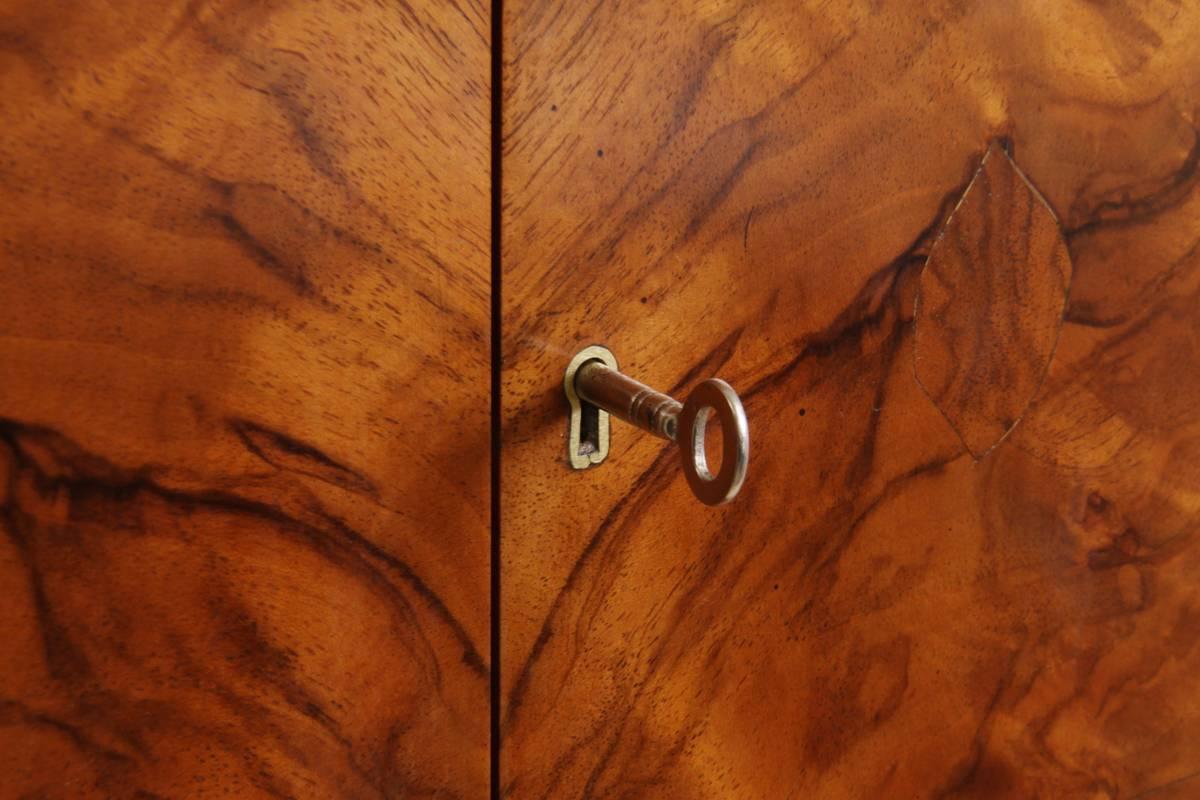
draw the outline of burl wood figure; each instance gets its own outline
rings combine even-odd
[[[4,2],[0,22],[0,797],[762,798],[1193,798],[1200,786],[1200,4],[1175,0],[714,2],[509,0],[490,10],[478,2]],[[562,367],[589,343],[609,345],[629,374],[678,396],[712,375],[739,389],[751,420],[751,469],[738,501],[715,511],[692,498],[671,445],[617,426],[608,462],[580,473],[566,465]],[[492,142],[500,146],[501,204],[490,203]],[[502,414],[488,419],[497,365]],[[490,251],[494,211],[504,249]]]
[[[488,469],[488,312],[489,13],[479,2],[416,10],[401,3],[4,2],[0,11],[0,688],[0,798],[485,797],[488,791],[489,580]]]
[[[1195,798],[1200,792],[1200,4],[1183,2],[575,3],[508,0],[504,12],[502,616],[502,795],[513,798]],[[737,501],[715,512],[692,499],[669,445],[617,427],[607,463],[582,473],[569,470],[562,452],[561,368],[576,349],[594,341],[611,347],[628,373],[679,396],[710,375],[728,379],[746,402],[752,440],[749,476]]]
[[[994,144],[932,248],[920,278],[914,312],[913,348],[917,380],[953,426],[974,458],[981,458],[1015,427],[1044,381],[1062,326],[1071,274],[1068,248],[1053,213],[1003,150]]]

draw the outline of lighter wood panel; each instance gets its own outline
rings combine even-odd
[[[489,605],[488,402],[489,19],[485,5],[470,1],[415,9],[398,3],[130,2],[115,3],[8,2],[0,14],[0,526],[0,632],[0,795],[49,797],[482,797],[487,794]]]
[[[1200,10],[1186,4],[761,2],[564,4],[517,0],[505,4],[503,286],[502,793],[513,798],[1088,797],[1190,796],[1200,767],[1200,552],[1195,545],[1200,453],[1200,257],[1199,134]],[[931,247],[990,146],[1002,142],[1062,225],[1074,276],[1050,368],[1013,432],[978,461],[916,379],[912,336],[917,285]],[[609,345],[630,375],[681,395],[709,375],[727,378],[747,402],[753,447],[746,487],[733,505],[712,511],[691,498],[671,445],[617,426],[608,462],[584,473],[567,468],[561,373],[571,354],[590,342]]]

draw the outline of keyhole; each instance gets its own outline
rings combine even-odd
[[[599,408],[589,403],[581,403],[579,440],[578,455],[586,456],[599,450]]]

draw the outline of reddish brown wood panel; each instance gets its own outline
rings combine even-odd
[[[488,463],[489,152],[489,17],[484,4],[188,2],[8,2],[0,14],[0,582],[0,793],[7,797],[484,797],[488,786]]]
[[[502,793],[515,798],[1186,797],[1200,792],[1200,554],[1196,539],[1200,494],[1200,191],[1200,7],[1178,3],[742,2],[569,4],[518,0],[505,3],[503,288]],[[977,461],[915,378],[913,302],[929,250],[989,147],[1004,143],[1062,224],[1074,276],[1049,371],[1011,434]],[[713,374],[729,380],[747,403],[753,449],[745,490],[732,505],[713,511],[691,498],[672,446],[618,425],[608,462],[582,473],[566,466],[561,371],[573,352],[586,343],[608,344],[633,377],[680,394]]]

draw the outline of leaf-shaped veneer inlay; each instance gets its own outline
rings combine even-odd
[[[1041,386],[1051,360],[1061,327],[1072,270],[1068,250],[1055,215],[1002,148],[993,144],[931,251],[919,283],[915,320],[915,368],[917,381],[955,429],[974,458],[981,458],[1013,429]]]

